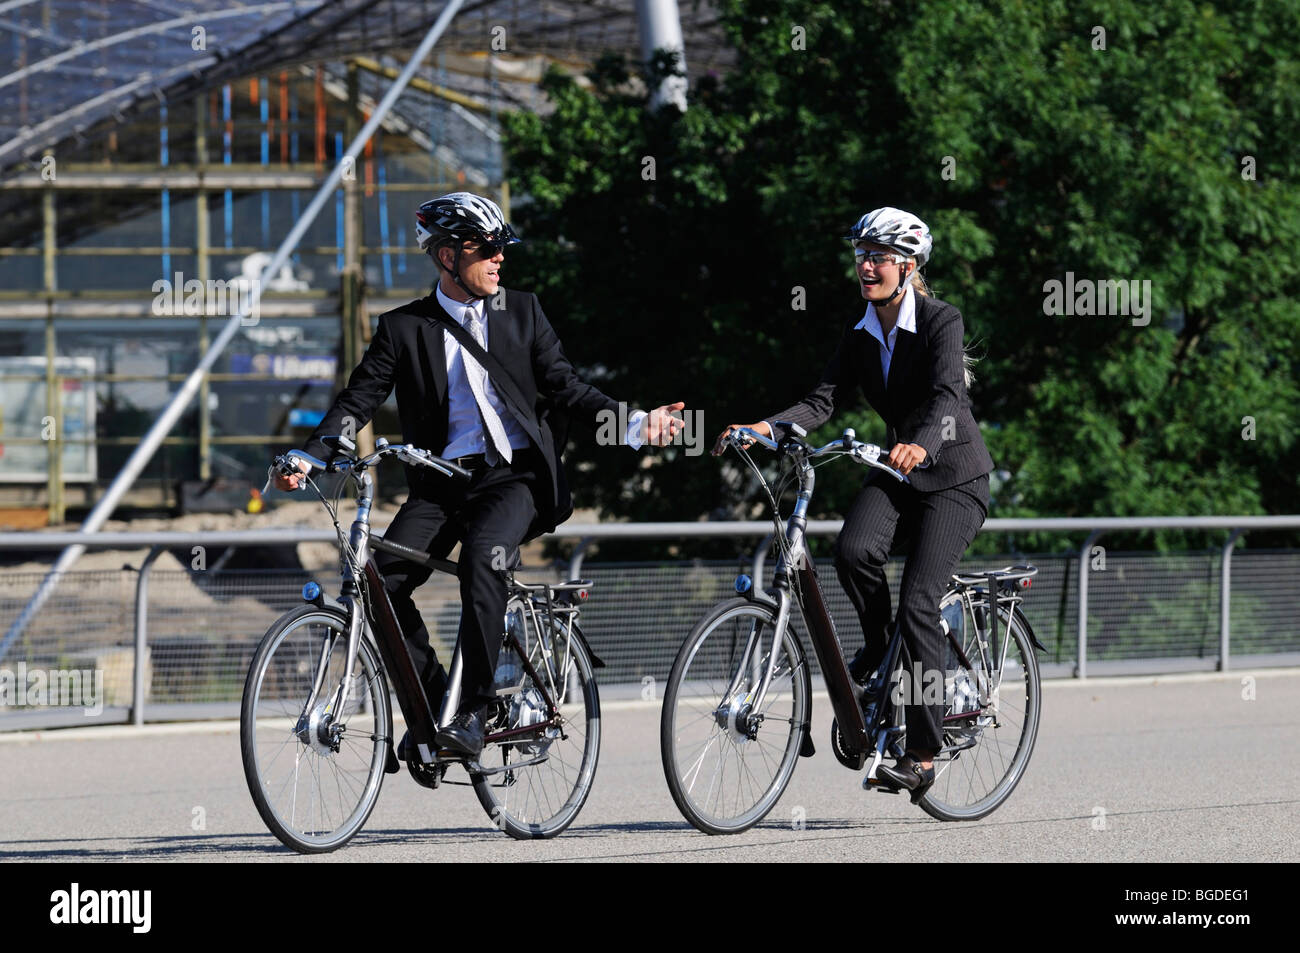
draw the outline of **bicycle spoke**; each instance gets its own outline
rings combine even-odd
[[[257,808],[270,829],[285,843],[301,851],[330,850],[346,842],[365,820],[377,796],[387,747],[374,739],[392,737],[383,698],[386,688],[379,665],[363,642],[356,666],[345,676],[346,621],[334,614],[308,611],[308,619],[288,622],[268,635],[255,658],[241,722],[241,743],[249,785]],[[348,701],[330,717],[324,713],[345,677],[348,682]],[[330,653],[324,662],[320,691],[311,707],[306,706],[327,645]],[[306,745],[293,728],[276,723],[304,724],[313,736]]]
[[[700,626],[678,655],[664,700],[661,733],[664,765],[671,793],[685,816],[701,829],[713,832],[742,830],[762,819],[783,792],[798,753],[797,741],[806,717],[806,672],[790,661],[796,651],[789,631],[783,636],[772,679],[761,702],[753,710],[743,704],[757,689],[771,659],[774,628],[768,608],[749,604],[736,604]],[[749,650],[751,633],[756,633],[753,654]]]

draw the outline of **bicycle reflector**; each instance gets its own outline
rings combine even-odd
[[[1030,588],[1032,584],[1032,579],[1026,577],[1019,580],[1019,585],[1021,589],[1026,589]]]
[[[746,574],[740,574],[735,581],[735,591],[739,594],[743,594],[747,592],[752,588],[753,584],[752,578]]]
[[[314,581],[309,581],[302,587],[302,596],[305,602],[314,602],[320,597],[321,591],[319,584]]]

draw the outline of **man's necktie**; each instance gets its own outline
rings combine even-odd
[[[511,462],[512,452],[502,421],[488,399],[486,391],[486,371],[467,349],[462,347],[462,357],[467,379],[481,415],[487,436],[485,458],[494,466],[500,458],[507,463]],[[467,311],[467,326],[475,339],[486,351],[485,328],[485,319],[480,315],[478,307],[472,305]]]

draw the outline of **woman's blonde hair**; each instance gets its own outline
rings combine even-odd
[[[965,386],[969,389],[976,378],[972,367],[978,362],[979,358],[974,357],[971,351],[972,346],[965,346],[963,350],[964,380]],[[918,269],[914,269],[908,282],[915,293],[928,297],[933,297],[932,293]],[[915,265],[915,258],[908,259]]]
[[[909,284],[916,293],[928,297],[932,297],[932,294],[928,286],[925,282],[918,269],[914,269],[909,280]],[[910,260],[915,264],[915,258]]]

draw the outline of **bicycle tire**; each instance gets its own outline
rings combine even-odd
[[[944,821],[969,821],[986,817],[1004,803],[1023,776],[1035,743],[1041,711],[1041,677],[1028,623],[1016,606],[1009,614],[1001,605],[998,610],[999,631],[1006,644],[1006,655],[993,696],[993,721],[985,723],[983,718],[958,718],[952,688],[946,689],[944,747],[970,744],[966,748],[935,759],[936,781],[918,803],[928,815]],[[984,670],[972,625],[960,640],[972,665]],[[949,668],[957,679],[964,671],[968,678],[978,679],[980,672],[969,672],[956,663],[956,656],[949,646]],[[958,594],[951,591],[941,603],[941,612],[955,600],[961,603]]]
[[[577,818],[593,785],[599,754],[601,727],[599,700],[591,657],[575,621],[572,634],[538,606],[537,618],[551,625],[551,649],[557,664],[547,667],[540,638],[530,638],[525,649],[549,696],[558,703],[562,725],[520,742],[486,743],[477,763],[490,769],[505,769],[492,774],[470,772],[474,790],[490,819],[500,829],[515,839],[544,839],[559,835]],[[521,665],[521,681],[515,689],[497,700],[487,720],[487,734],[534,724],[543,714],[544,699]],[[503,659],[517,658],[518,652],[508,640],[503,646]],[[524,604],[516,598],[507,606],[507,619]],[[512,757],[520,766],[509,769]],[[523,764],[544,757],[539,763]]]
[[[347,616],[335,609],[303,606],[285,613],[266,633],[252,659],[242,698],[240,736],[245,777],[256,808],[270,831],[285,845],[301,853],[325,853],[342,847],[362,828],[378,799],[392,732],[391,705],[383,667],[366,638],[361,640],[349,698],[343,717],[326,718],[325,708],[342,676],[348,628]],[[322,690],[310,714],[303,711],[327,638],[331,643]],[[331,725],[342,728],[333,751],[326,739]]]
[[[754,670],[764,671],[768,660],[764,639],[770,641],[776,613],[770,607],[740,597],[721,603],[696,625],[676,656],[666,688],[661,715],[661,757],[669,790],[681,814],[696,828],[708,834],[736,834],[748,829],[766,817],[783,793],[794,771],[809,720],[811,686],[808,667],[792,623],[786,626],[777,668],[764,701],[764,716],[752,737],[735,729],[735,714],[743,709],[745,695],[755,687]],[[757,647],[763,654],[756,667],[746,651],[749,631],[758,626]],[[705,790],[696,791],[716,741],[716,761]],[[735,797],[724,791],[728,781],[726,767],[734,761]],[[746,667],[734,694],[727,691],[740,666]],[[762,772],[757,777],[750,765]]]

